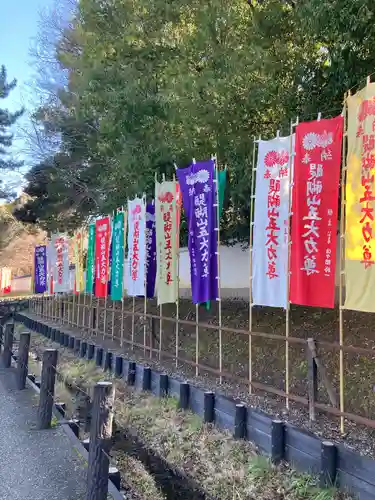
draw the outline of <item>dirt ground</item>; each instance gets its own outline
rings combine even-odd
[[[179,360],[177,366],[174,359],[176,348],[176,322],[153,320],[134,317],[134,341],[139,344],[150,345],[167,353],[159,361],[157,351],[151,354],[140,347],[131,348],[132,326],[132,299],[124,299],[123,337],[126,342],[120,348],[121,324],[121,303],[113,303],[107,298],[107,313],[104,314],[104,299],[93,298],[92,306],[99,304],[97,335],[106,347],[125,353],[128,357],[144,361],[170,373],[174,373],[210,389],[214,389],[258,407],[271,414],[279,416],[329,439],[340,440],[364,454],[375,457],[375,430],[345,420],[345,435],[339,433],[339,418],[321,413],[314,424],[309,421],[307,408],[291,400],[289,411],[285,406],[285,398],[256,390],[249,396],[248,385],[239,379],[248,379],[249,369],[249,335],[231,332],[222,332],[223,371],[230,373],[234,378],[224,378],[221,385],[218,376],[201,368],[197,378],[194,367]],[[373,356],[344,353],[345,397],[345,410],[375,420],[375,351]],[[337,310],[307,308],[292,306],[290,313],[290,336],[305,339],[312,337],[315,341],[339,342],[339,314]],[[252,336],[252,360],[253,380],[285,390],[285,341]],[[197,340],[195,325],[180,325],[178,331],[179,340],[178,345],[179,357],[195,363],[197,343],[199,351],[199,362],[218,371],[219,367],[219,331],[200,326]],[[375,315],[344,310],[344,340],[346,345],[375,349],[375,336],[372,331]],[[290,392],[307,398],[307,360],[304,345],[289,344]],[[253,331],[276,334],[285,336],[285,312],[277,309],[257,307],[253,309]],[[247,330],[249,323],[249,311],[248,302],[230,300],[222,302],[222,326]],[[318,354],[335,389],[338,400],[339,386],[339,350],[318,349]],[[199,323],[218,324],[218,303],[212,303],[210,311],[200,306],[198,315]],[[180,300],[178,318],[195,322],[196,314],[195,307],[189,300]],[[78,322],[88,327],[91,307],[90,297],[79,298],[80,304]],[[328,394],[320,381],[318,393],[318,402],[329,404]],[[175,318],[177,308],[173,304],[162,307],[163,316]],[[147,313],[159,315],[159,309],[154,301],[147,300]],[[141,314],[144,310],[144,301],[140,298],[135,300],[135,311]],[[73,320],[77,324],[77,298],[76,296]],[[70,298],[69,314],[71,319],[74,299]],[[92,336],[86,327],[85,337]],[[68,309],[66,303],[65,314],[67,320]]]

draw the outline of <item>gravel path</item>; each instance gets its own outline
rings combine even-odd
[[[40,431],[36,430],[36,400],[33,392],[29,389],[19,391],[15,389],[13,369],[7,370],[0,368],[0,500],[81,500],[85,498],[85,485],[86,471],[71,443],[61,427]]]

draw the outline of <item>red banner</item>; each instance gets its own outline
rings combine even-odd
[[[294,173],[292,198],[293,202],[292,206],[291,257],[290,302],[301,305],[334,308],[338,206],[341,154],[343,130],[343,116],[304,123],[297,126],[296,131]]]
[[[110,218],[107,217],[96,221],[96,234],[95,257],[95,296],[100,297],[106,297],[108,292],[109,266],[109,251],[111,227]]]

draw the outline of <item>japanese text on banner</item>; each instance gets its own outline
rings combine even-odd
[[[34,290],[37,294],[41,293],[45,293],[47,290],[47,248],[45,245],[35,246],[34,267]]]
[[[155,209],[155,203],[153,202],[147,204],[146,211],[146,274],[147,280],[146,287],[147,297],[150,298],[154,297],[155,290],[156,274],[157,269],[156,250],[156,232]]]
[[[256,181],[253,246],[253,304],[277,307],[286,307],[287,287],[286,275],[288,254],[288,223],[289,201],[290,171],[292,158],[290,153],[291,139],[287,137],[280,137],[267,141],[259,141]]]
[[[84,281],[83,258],[83,235],[82,231],[76,231],[74,238],[74,252],[75,274],[75,288],[76,292],[80,292],[84,291]]]
[[[354,95],[348,97],[347,101],[348,109],[348,144],[347,167],[346,196],[345,262],[345,277],[346,291],[345,308],[368,312],[375,312],[375,302],[373,296],[375,284],[375,243],[374,220],[375,192],[375,83],[371,83]]]
[[[109,249],[111,230],[111,223],[110,216],[96,221],[95,227],[96,231],[95,266],[96,270],[95,279],[95,295],[98,297],[106,297],[108,292],[109,266]]]
[[[158,269],[157,278],[158,304],[171,303],[175,302],[178,298],[178,246],[179,232],[180,206],[177,202],[178,190],[178,184],[174,181],[160,183],[156,183],[156,190],[155,194],[156,204],[156,229],[157,251]]]
[[[113,223],[112,248],[111,280],[111,296],[112,300],[121,300],[123,296],[123,282],[124,246],[124,212],[120,212],[116,214]]]
[[[56,259],[55,267],[52,268],[53,272],[53,289],[55,293],[61,293],[70,291],[69,271],[69,262],[68,241],[66,235],[52,235],[51,240],[54,250],[53,254]]]
[[[291,257],[290,301],[296,304],[319,307],[334,307],[337,233],[338,205],[343,126],[343,117],[339,116],[332,119],[326,119],[299,124],[296,129],[296,150],[294,166],[294,181],[292,214]]]
[[[88,241],[87,255],[86,278],[86,293],[92,294],[93,292],[95,265],[94,257],[95,255],[95,224],[90,224],[89,228]]]
[[[145,290],[145,218],[145,210],[146,212],[145,201],[143,198],[136,198],[128,203],[128,267],[127,286],[128,296],[144,296]]]
[[[183,204],[188,220],[189,239],[188,244],[190,260],[192,291],[193,303],[200,303],[218,299],[218,266],[217,243],[217,214],[216,191],[214,175],[215,169],[215,160],[211,160],[203,162],[196,163],[185,169],[177,169],[177,175],[181,189]]]

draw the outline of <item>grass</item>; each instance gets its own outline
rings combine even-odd
[[[285,465],[277,467],[273,466],[268,459],[257,454],[252,444],[248,442],[234,440],[231,435],[212,426],[203,424],[198,416],[189,411],[183,412],[178,409],[177,400],[172,398],[159,399],[146,392],[136,392],[125,384],[123,380],[115,380],[116,387],[115,420],[118,429],[131,429],[136,432],[140,439],[172,465],[194,479],[205,491],[221,500],[249,499],[266,500],[286,499],[291,500],[341,500],[352,498],[333,489],[319,490],[316,478],[299,474]],[[140,461],[124,453],[120,446],[115,446],[113,455],[124,478],[144,499],[161,500],[165,498],[159,487]],[[94,363],[77,360],[71,352],[59,346],[59,356],[58,371],[68,383],[77,385],[86,391],[90,391],[94,383],[105,378],[112,378],[96,367]],[[51,342],[43,337],[33,334],[31,345],[33,353],[40,353]]]

